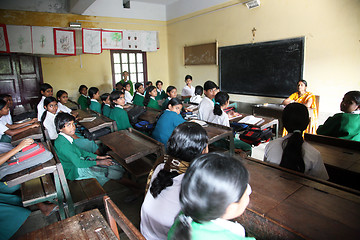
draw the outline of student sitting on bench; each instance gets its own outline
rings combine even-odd
[[[319,126],[317,130],[317,134],[335,137],[356,141],[360,141],[360,91],[350,91],[344,95],[344,97],[340,105],[340,110],[344,113],[338,113],[333,116],[328,118],[323,125]]]
[[[289,133],[284,137],[273,140],[269,142],[265,149],[264,161],[276,164],[286,168],[325,180],[329,179],[328,175],[319,151],[303,140],[302,134],[309,124],[309,113],[307,108],[305,105],[298,103],[291,103],[286,106],[283,112],[282,119],[284,126]]]

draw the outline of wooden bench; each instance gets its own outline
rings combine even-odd
[[[118,224],[123,231],[130,240],[145,240],[144,236],[139,232],[139,231],[129,220],[108,196],[104,196],[104,203],[108,222],[112,230],[119,240],[120,236],[118,231],[117,224]]]
[[[26,207],[42,202],[55,200],[57,198],[57,194],[55,186],[51,177],[49,174],[44,175],[44,176],[30,180],[26,182],[22,183],[21,188],[22,200],[24,207]]]

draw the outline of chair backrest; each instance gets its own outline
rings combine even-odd
[[[117,223],[126,235],[130,240],[146,240],[144,237],[134,225],[128,219],[108,196],[104,196],[104,203],[108,222],[112,230],[118,238],[119,240],[120,238],[119,233],[117,227]]]

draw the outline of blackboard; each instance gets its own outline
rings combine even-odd
[[[289,39],[274,41],[223,47],[219,48],[219,71],[220,89],[225,92],[237,94],[252,95],[272,97],[279,97],[284,98],[296,91],[296,84],[303,76],[304,50],[304,37]]]
[[[212,42],[214,43],[200,44],[201,45],[185,46],[184,49],[184,65],[212,65],[217,64],[217,42]]]

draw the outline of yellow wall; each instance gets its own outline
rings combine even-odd
[[[16,25],[44,26],[61,27],[68,27],[69,22],[81,21],[83,28],[100,28],[117,29],[136,30],[159,31],[160,49],[155,52],[147,52],[148,80],[155,81],[159,79],[163,81],[166,87],[169,83],[168,62],[167,31],[166,22],[160,21],[149,21],[129,19],[100,17],[96,17],[68,14],[60,14],[16,11],[0,10],[0,23]],[[110,92],[112,89],[112,79],[110,51],[105,49],[102,54],[97,55],[93,54],[83,54],[79,56],[63,57],[42,57],[41,59],[43,76],[44,82],[50,83],[53,87],[55,92],[60,89],[68,91],[70,97],[78,98],[78,86],[85,83],[88,87],[95,86],[100,88],[100,92]]]
[[[230,1],[226,4],[220,5],[213,8],[173,20],[168,22],[168,32],[170,77],[173,84],[180,87],[184,84],[183,79],[186,74],[192,74],[194,85],[200,84],[209,79],[218,82],[218,66],[183,66],[183,46],[192,45],[218,41],[219,47],[250,43],[252,39],[252,28],[257,28],[255,42],[260,42],[305,36],[306,41],[304,75],[309,84],[308,90],[320,96],[320,112],[327,113],[339,111],[339,104],[344,94],[350,90],[360,89],[360,1],[356,0],[272,0],[261,1],[261,6],[250,10],[236,1]],[[231,99],[255,103],[262,102],[278,102],[282,100],[259,97],[231,95]]]

